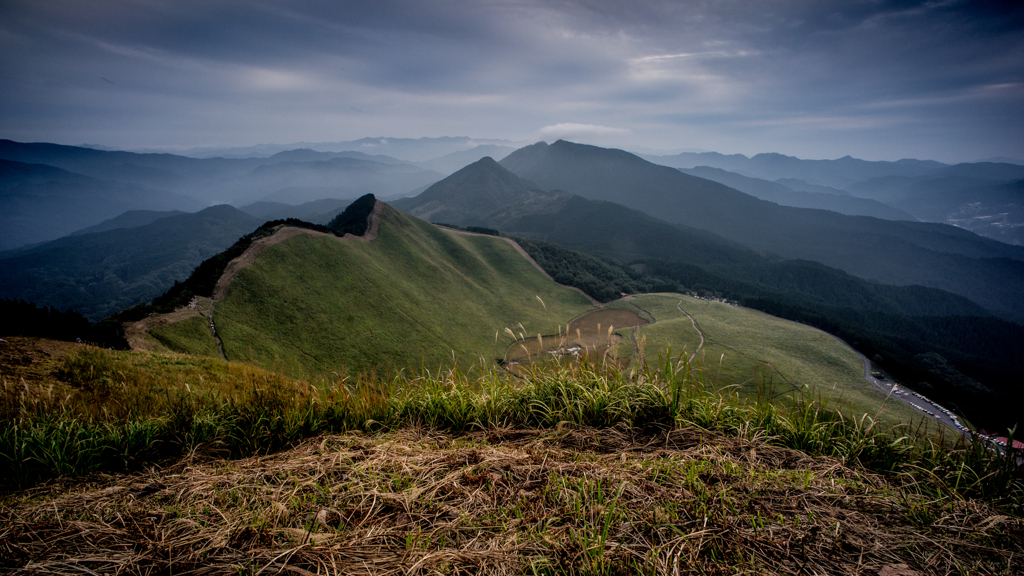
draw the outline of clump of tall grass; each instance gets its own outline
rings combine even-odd
[[[749,400],[726,393],[710,392],[703,367],[682,356],[626,373],[589,362],[535,369],[514,378],[497,371],[471,377],[457,367],[435,375],[346,378],[310,385],[251,368],[212,360],[201,370],[190,364],[177,371],[158,357],[99,351],[69,355],[59,372],[68,389],[46,395],[5,383],[0,408],[0,476],[21,487],[56,477],[126,469],[173,460],[198,450],[235,457],[277,451],[317,434],[352,430],[379,431],[413,425],[455,432],[488,427],[558,428],[563,426],[604,427],[625,424],[644,434],[679,427],[696,427],[840,459],[889,476],[940,497],[983,498],[1020,512],[1024,501],[1024,481],[1012,450],[1000,457],[978,442],[958,441],[953,444],[918,429],[885,426],[866,415],[856,416],[825,399],[797,395],[786,406],[764,400],[772,394]]]

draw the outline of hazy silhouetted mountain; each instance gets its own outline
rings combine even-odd
[[[370,137],[349,141],[325,142],[301,142],[286,144],[262,144],[246,147],[220,148],[195,148],[182,151],[183,155],[200,158],[224,157],[229,158],[259,158],[268,157],[280,152],[303,148],[323,152],[339,152],[354,151],[374,155],[386,155],[408,162],[424,162],[450,154],[467,150],[480,145],[492,145],[515,148],[523,143],[497,139],[477,139],[465,137],[407,138]]]
[[[644,156],[650,161],[657,164],[679,168],[693,168],[699,166],[708,166],[768,180],[787,178],[801,179],[813,184],[844,188],[849,184],[871,178],[887,176],[918,176],[931,174],[947,165],[938,162],[907,159],[892,162],[859,160],[848,156],[834,160],[806,160],[775,153],[762,153],[749,158],[741,154],[727,155],[710,152],[706,153],[685,153],[668,156]]]
[[[135,185],[94,178],[45,165],[0,160],[0,249],[9,249],[28,244],[55,239],[82,228],[97,224],[131,209],[195,211],[203,207],[201,203],[179,194],[157,191]]]
[[[851,194],[847,191],[842,189],[826,186],[811,184],[803,180],[794,178],[784,178],[776,180],[776,182],[796,191],[810,192],[843,196],[850,196]]]
[[[97,224],[72,232],[69,236],[94,233],[124,228],[130,228],[147,225],[157,220],[168,217],[182,215],[187,213],[179,211],[130,210],[120,215]]]
[[[786,206],[830,210],[841,214],[867,216],[891,220],[917,220],[912,215],[904,211],[871,199],[795,190],[780,183],[746,176],[716,168],[701,166],[691,169],[679,169],[684,173],[718,182],[755,197]]]
[[[330,160],[336,158],[352,158],[360,160],[365,160],[377,162],[385,164],[406,164],[406,162],[384,155],[372,155],[356,151],[328,152],[318,151],[306,148],[301,148],[280,152],[268,157],[267,160],[271,162],[301,162],[324,161]]]
[[[336,199],[331,198],[315,200],[298,205],[291,205],[278,202],[262,201],[240,207],[239,209],[262,221],[279,220],[293,218],[317,224],[326,225],[331,219],[333,213],[343,210],[352,202],[348,199]]]
[[[852,185],[849,190],[856,195],[876,199],[906,210],[921,220],[951,224],[1000,241],[1020,246],[1024,244],[1024,179],[1000,182],[992,179],[963,176],[943,176],[914,178],[894,177],[874,179]],[[1013,174],[1010,170],[1003,174]]]
[[[444,174],[449,175],[485,157],[490,157],[497,160],[501,160],[516,149],[510,146],[488,145],[480,145],[468,150],[455,152],[430,160],[416,163],[418,166]]]
[[[1024,166],[1010,163],[980,162],[976,163],[963,163],[947,167],[937,171],[936,176],[944,176],[970,178],[1001,181],[1007,181],[1024,179]]]
[[[176,281],[184,280],[202,260],[228,247],[240,237],[256,228],[260,221],[230,206],[222,205],[208,208],[196,213],[164,217],[145,225],[76,235],[58,239],[26,250],[0,253],[0,298],[17,298],[63,309],[72,308],[95,322],[112,313],[162,294]]]
[[[717,183],[681,173],[676,169],[655,165],[626,152],[559,141],[551,145],[541,143],[523,148],[502,160],[502,165],[524,178],[534,181],[540,188],[564,190],[587,198],[617,202],[672,223],[703,229],[758,250],[765,250],[789,258],[814,260],[882,284],[930,286],[965,296],[990,310],[1011,319],[1024,319],[1019,295],[1024,288],[1024,249],[981,237],[958,228],[936,224],[888,221],[867,217],[846,216],[832,212],[788,207],[766,202]]]
[[[351,199],[370,192],[383,197],[399,195],[438,180],[443,175],[385,156],[373,156],[360,152],[325,152],[309,150],[293,150],[265,158],[230,159],[226,158],[199,159],[170,154],[118,152],[44,143],[21,143],[0,139],[0,159],[49,165],[93,177],[184,194],[199,201],[199,207],[215,203],[248,204],[259,200],[282,201],[293,204],[329,197]]]
[[[538,212],[550,213],[558,210],[569,199],[569,195],[561,192],[547,192],[513,174],[489,157],[485,157],[435,184],[417,196],[391,202],[394,207],[429,221],[447,223],[462,226],[486,226],[506,222],[520,214]]]
[[[545,193],[532,182],[519,177],[491,159],[484,158],[436,184],[419,196],[395,202],[393,206],[425,219],[463,226],[483,226],[621,261],[652,258],[698,265],[738,279],[768,288],[803,294],[823,303],[901,314],[933,314],[988,315],[984,309],[965,298],[941,291],[922,288],[914,305],[909,296],[897,305],[889,295],[890,291],[900,292],[903,288],[878,286],[835,269],[811,262],[796,263],[769,257],[707,231],[672,224],[616,203],[592,200],[558,191]],[[813,274],[794,273],[793,269],[814,270]]]
[[[418,187],[435,182],[444,177],[439,173],[426,170],[410,164],[400,163],[389,164],[353,158],[339,157],[327,160],[303,162],[280,162],[260,166],[245,175],[221,184],[217,189],[222,198],[237,204],[245,204],[260,200],[298,204],[326,198],[350,200],[368,193],[387,197],[405,193]]]

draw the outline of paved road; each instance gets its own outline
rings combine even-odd
[[[929,418],[961,434],[966,434],[966,429],[956,418],[952,413],[925,397],[907,388],[899,386],[894,383],[884,379],[873,377],[870,368],[871,364],[869,359],[844,341],[834,335],[830,335],[859,356],[863,362],[865,379],[882,392],[889,395],[891,399],[895,399],[911,406],[922,412],[922,416]]]

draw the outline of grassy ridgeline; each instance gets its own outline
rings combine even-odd
[[[450,363],[454,352],[461,366],[496,361],[511,341],[504,328],[530,335],[555,333],[557,326],[591,307],[581,294],[549,282],[505,241],[497,238],[456,234],[385,207],[382,212],[378,238],[372,242],[344,241],[331,237],[297,236],[270,248],[235,277],[224,299],[216,304],[214,316],[228,359],[244,360],[301,377],[320,378],[346,370],[354,372],[397,369],[432,370]],[[158,339],[182,352],[209,354],[209,343],[188,325],[173,324],[158,330]]]

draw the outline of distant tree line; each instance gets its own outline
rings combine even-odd
[[[558,283],[578,288],[596,300],[606,302],[619,298],[623,292],[627,294],[678,290],[677,284],[648,276],[632,276],[623,268],[587,254],[559,246],[551,243],[515,238],[516,242]]]
[[[329,222],[326,228],[332,233],[340,237],[347,233],[362,237],[367,231],[369,224],[369,218],[376,204],[376,200],[374,194],[366,194],[356,200]]]
[[[101,346],[122,349],[127,348],[127,343],[112,322],[102,322],[94,324],[79,313],[69,309],[62,312],[54,307],[38,306],[35,303],[12,299],[0,299],[0,336],[28,336],[68,341],[81,341]]]
[[[433,224],[447,228],[487,235],[496,236],[500,236],[502,235],[500,231],[495,229],[478,226],[468,226],[464,227],[452,224],[433,222]]]

